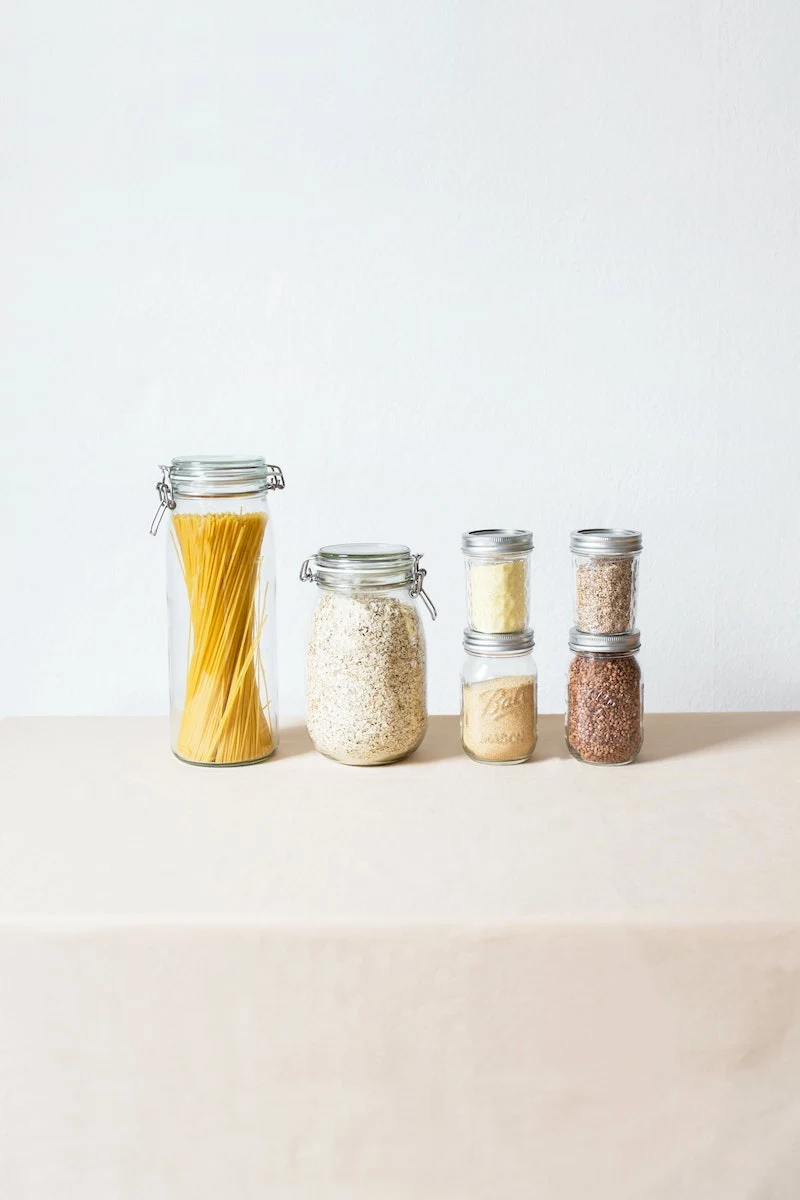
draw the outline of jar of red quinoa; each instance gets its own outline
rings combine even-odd
[[[592,635],[574,628],[570,631],[569,646],[572,653],[568,675],[566,721],[566,739],[569,752],[581,762],[594,764],[623,765],[632,763],[640,752],[643,740],[643,682],[637,655],[640,648],[639,630],[617,635]]]

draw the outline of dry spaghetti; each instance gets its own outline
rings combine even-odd
[[[179,557],[188,594],[191,630],[184,706],[175,748],[180,757],[198,763],[235,764],[268,757],[275,745],[264,668],[260,652],[260,638],[266,618],[266,591],[259,588],[261,549],[267,521],[265,512],[239,513],[177,514],[172,517],[172,535]]]

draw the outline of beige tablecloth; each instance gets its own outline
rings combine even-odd
[[[217,771],[185,767],[170,756],[162,720],[15,719],[0,724],[0,1200],[631,1200],[796,1200],[800,1193],[800,714],[649,717],[646,753],[635,767],[591,769],[566,758],[558,719],[545,717],[537,757],[523,768],[483,767],[460,755],[455,720],[437,717],[421,753],[403,765],[371,770],[345,769],[312,753],[300,728],[287,732],[279,759],[256,768]]]

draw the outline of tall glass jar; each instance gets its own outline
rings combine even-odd
[[[576,628],[588,633],[608,635],[629,632],[636,627],[639,561],[642,548],[642,534],[634,530],[597,528],[572,531],[570,538],[574,567],[574,622]]]
[[[389,763],[410,755],[421,743],[427,727],[425,639],[417,601],[420,597],[435,619],[436,612],[423,587],[425,572],[406,546],[380,543],[354,543],[325,546],[302,564],[300,580],[316,582],[319,592],[311,624],[306,664],[307,726],[317,751],[344,764],[364,766]]]
[[[585,763],[623,765],[632,763],[640,752],[643,742],[643,680],[637,657],[640,646],[640,636],[637,630],[618,635],[590,635],[573,628],[570,632],[569,645],[572,652],[568,675],[566,721],[566,744],[573,757]]]
[[[272,524],[268,509],[268,492],[284,486],[282,471],[259,458],[198,456],[174,458],[169,466],[162,467],[162,481],[157,485],[161,502],[150,532],[155,533],[165,513],[169,514],[167,548],[171,738],[173,752],[183,761],[206,765],[239,765],[268,759],[278,746],[278,718],[275,626],[275,566]]]
[[[530,557],[533,546],[532,535],[529,531],[514,529],[489,529],[471,531],[462,535],[462,549],[465,557],[468,621],[470,628],[483,633],[499,634],[520,632],[528,626]]]
[[[465,657],[462,672],[461,735],[463,749],[470,757],[479,762],[515,764],[524,762],[534,754],[537,738],[537,670],[533,655],[534,635],[531,629],[511,634],[484,634],[468,629],[464,633]]]

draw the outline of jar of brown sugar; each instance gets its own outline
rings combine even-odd
[[[569,645],[572,652],[568,675],[566,725],[567,746],[573,757],[585,763],[622,765],[632,763],[640,752],[643,740],[643,687],[641,671],[636,656],[640,648],[639,630],[617,635],[591,635],[573,628],[570,632]]]
[[[573,531],[570,537],[570,547],[573,555],[575,592],[574,621],[576,629],[592,634],[613,634],[629,632],[636,627],[639,561],[642,548],[641,532],[625,529],[596,528]]]

